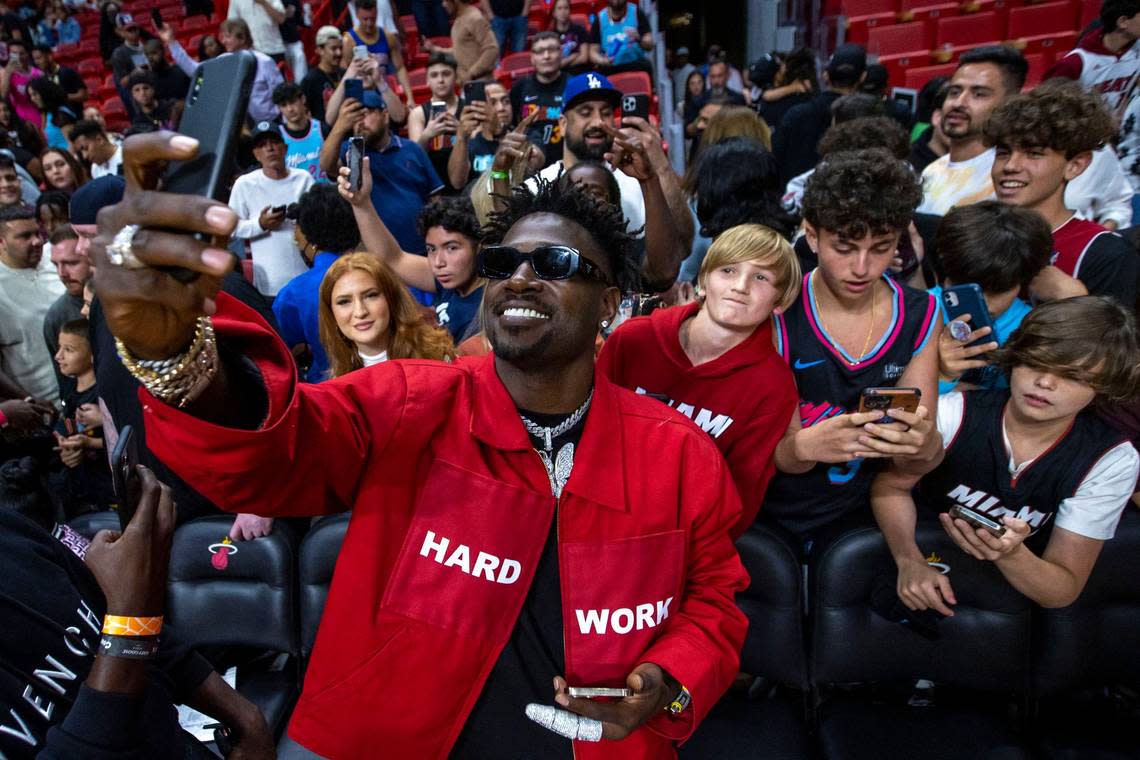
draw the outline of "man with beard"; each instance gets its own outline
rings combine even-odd
[[[371,200],[381,219],[397,240],[402,250],[416,253],[425,251],[425,241],[416,226],[416,216],[431,196],[441,191],[443,184],[424,150],[414,141],[401,138],[390,131],[389,115],[385,101],[376,91],[364,91],[362,103],[348,98],[340,108],[336,120],[321,150],[321,168],[330,176],[336,176],[340,166],[345,165],[349,136],[365,137],[365,154],[368,158],[373,181]]]
[[[151,162],[191,158],[197,146],[169,133],[138,135],[127,142],[128,197],[102,215],[93,257],[98,267],[97,291],[125,360],[152,392],[143,393],[148,441],[155,454],[233,509],[302,514],[354,511],[289,736],[310,750],[326,757],[365,757],[380,748],[396,757],[670,758],[734,679],[747,625],[733,598],[749,582],[727,533],[741,506],[725,464],[708,437],[687,420],[653,400],[619,388],[594,369],[594,337],[616,314],[631,243],[619,212],[570,183],[540,183],[537,195],[518,189],[491,227],[496,246],[481,251],[480,272],[489,279],[481,316],[494,354],[450,363],[390,360],[320,385],[297,384],[291,354],[247,309],[216,290],[226,252],[194,238],[195,230],[226,236],[237,221],[228,209],[205,198],[150,191]],[[569,697],[567,683],[629,688],[630,696],[603,703]],[[562,715],[574,745],[537,725],[553,704],[578,715]],[[186,285],[151,267],[181,265],[203,275]],[[137,362],[178,361],[176,376],[159,378]],[[132,237],[129,224],[165,232]],[[399,688],[401,709],[392,708],[392,688]]]
[[[995,45],[977,48],[961,55],[958,67],[951,78],[942,110],[942,130],[949,140],[949,152],[926,167],[922,174],[923,200],[917,211],[921,213],[942,216],[955,206],[971,204],[992,197],[994,192],[991,174],[995,149],[987,148],[983,140],[983,130],[991,112],[1007,98],[1018,93],[1025,82],[1028,65],[1021,53],[1011,47]]]
[[[59,398],[59,390],[52,367],[54,362],[42,338],[44,319],[49,308],[66,289],[49,261],[42,260],[43,242],[33,210],[20,206],[0,208],[0,369],[28,395],[49,402]]]
[[[688,255],[693,233],[692,218],[676,175],[665,156],[660,136],[646,121],[635,117],[623,117],[621,130],[613,128],[615,110],[620,106],[622,95],[603,74],[589,72],[569,79],[562,98],[562,112],[558,126],[563,138],[562,160],[549,165],[538,176],[551,182],[583,160],[614,161],[621,170],[611,168],[620,190],[620,205],[627,221],[627,230],[644,243],[645,259],[642,273],[654,289],[668,289],[676,278],[682,260]],[[534,179],[527,182],[533,188]]]

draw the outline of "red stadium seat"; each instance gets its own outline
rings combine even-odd
[[[409,14],[401,16],[399,20],[408,36],[418,36],[418,26],[414,15]]]
[[[928,67],[931,63],[930,51],[913,51],[892,55],[879,57],[878,62],[888,70],[888,82],[895,83],[905,80],[907,72],[914,68],[921,68]]]
[[[87,40],[82,40],[79,44],[79,53],[81,57],[93,56],[100,57],[100,46],[98,38]]]
[[[1037,53],[1031,53],[1024,56],[1028,64],[1028,70],[1024,89],[1028,90],[1040,83],[1044,74],[1052,63],[1053,57],[1047,53]]]
[[[904,87],[919,90],[930,80],[940,76],[951,76],[957,67],[957,63],[948,63],[929,66],[906,68],[904,81]]]
[[[920,52],[926,53],[932,48],[931,27],[927,22],[912,22],[872,28],[866,45],[867,53],[881,57]]]
[[[500,62],[499,68],[506,72],[514,72],[521,69],[533,68],[530,53],[526,52],[515,52],[504,56]]]
[[[843,13],[846,18],[846,41],[865,45],[870,28],[892,24],[897,21],[898,5],[898,0],[850,0],[843,4]]]
[[[196,15],[187,18],[181,22],[179,27],[182,32],[204,32],[212,27],[211,21],[205,17],[200,15]]]
[[[613,74],[608,77],[612,85],[626,95],[638,94],[653,94],[652,83],[648,74],[642,71],[635,71],[631,72],[621,72]]]
[[[57,45],[54,49],[54,58],[59,61],[76,59],[79,55],[79,47],[78,43],[68,43]]]
[[[103,80],[96,76],[91,75],[83,77],[84,83],[89,92],[94,92],[100,89],[103,85]]]
[[[959,0],[901,0],[899,12],[899,20],[904,22],[926,20],[958,15],[961,7]]]
[[[1055,47],[1055,38],[1059,35],[1073,32],[1076,27],[1078,15],[1078,5],[1068,0],[1012,9],[1009,13],[1008,27],[1006,37],[1027,53],[1039,52],[1044,49]]]
[[[126,118],[127,114],[125,107],[120,98],[116,96],[103,101],[101,109],[105,118],[109,118],[113,115],[121,115]]]
[[[998,12],[987,12],[963,16],[939,18],[937,22],[935,37],[935,48],[958,49],[975,47],[983,44],[1000,42],[1006,38],[1004,20]]]
[[[88,58],[80,62],[77,67],[78,73],[82,76],[99,76],[103,74],[104,70],[104,64],[100,60]]]

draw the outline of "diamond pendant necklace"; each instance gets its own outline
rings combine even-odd
[[[534,450],[539,454],[548,475],[552,490],[556,498],[560,498],[562,490],[569,477],[572,467],[575,447],[572,442],[561,446],[555,456],[553,449],[553,440],[567,432],[578,424],[588,409],[592,400],[593,392],[592,388],[582,405],[557,426],[549,427],[539,425],[520,413],[521,421],[529,434],[543,442],[545,448]]]

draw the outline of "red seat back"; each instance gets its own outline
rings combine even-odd
[[[640,71],[622,72],[613,74],[608,77],[611,83],[616,88],[624,94],[647,94],[652,95],[653,92],[651,80],[647,73]]]
[[[1019,39],[1070,32],[1076,28],[1078,6],[1068,0],[1010,9],[1007,35],[1007,39]]]
[[[869,32],[866,48],[869,54],[881,56],[931,50],[931,37],[930,24],[921,21],[894,25],[873,27]]]
[[[936,47],[949,47],[972,46],[1004,40],[1006,36],[1002,17],[997,12],[985,12],[963,16],[939,18],[937,22],[935,42]]]

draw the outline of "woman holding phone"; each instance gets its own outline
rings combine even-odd
[[[870,522],[869,495],[872,479],[886,458],[908,472],[923,474],[933,466],[941,441],[933,429],[933,405],[937,397],[938,336],[941,329],[937,302],[931,295],[894,282],[886,273],[922,194],[911,168],[882,148],[838,155],[821,165],[807,184],[803,201],[805,238],[818,257],[818,266],[803,277],[803,288],[796,303],[775,318],[775,346],[795,374],[800,405],[774,455],[778,472],[770,484],[759,519],[776,524],[809,544],[826,530],[849,521]],[[884,424],[885,411],[859,412],[861,398],[867,388],[917,388],[922,404],[913,412],[890,409],[891,424]]]
[[[331,378],[339,377],[352,371],[388,360],[404,358],[450,360],[455,356],[454,344],[447,332],[424,321],[420,308],[389,267],[370,253],[352,253],[339,257],[324,276],[319,292],[318,320],[321,341],[329,360]]]

